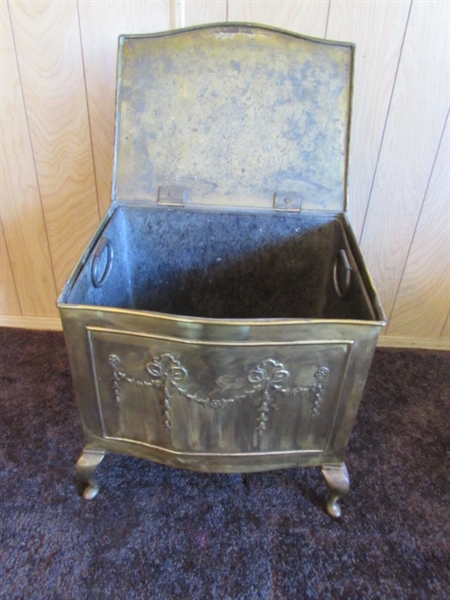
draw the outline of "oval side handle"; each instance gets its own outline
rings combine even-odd
[[[103,236],[99,241],[95,248],[91,268],[91,277],[94,287],[98,288],[104,285],[111,271],[113,259],[113,248],[111,242],[107,237]],[[100,260],[104,253],[106,251],[106,263],[102,273],[99,273],[99,266]]]
[[[334,264],[333,273],[334,286],[337,294],[341,298],[345,297],[350,287],[352,270],[346,253],[344,249],[339,250],[339,251]]]

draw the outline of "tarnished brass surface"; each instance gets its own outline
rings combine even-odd
[[[300,197],[303,208],[314,209],[343,210],[345,205],[353,61],[353,45],[343,43],[330,43],[264,27],[241,24],[219,24],[160,34],[120,37],[119,62],[114,199],[156,201],[159,186],[177,186],[183,188],[188,203],[240,206],[272,207],[274,195],[288,195],[294,192]]]
[[[125,36],[120,38],[115,168],[112,205],[66,285],[58,301],[68,348],[77,401],[87,444],[77,464],[77,472],[88,484],[84,497],[93,499],[99,490],[93,473],[107,451],[148,458],[171,466],[207,472],[248,472],[297,466],[321,466],[331,494],[327,509],[332,517],[341,516],[337,501],[349,490],[345,453],[379,333],[386,319],[345,213],[353,46],[319,41],[262,27],[239,24],[222,24],[147,36]]]
[[[91,500],[97,496],[99,489],[97,482],[94,477],[94,472],[105,456],[105,450],[92,449],[85,447],[76,465],[76,473],[89,485],[83,490],[83,495],[86,500]]]
[[[330,516],[334,518],[341,518],[341,509],[337,502],[339,499],[349,493],[350,483],[348,472],[345,463],[342,463],[337,465],[322,465],[322,472],[330,492],[330,496],[327,505],[327,510]]]
[[[344,461],[346,448],[381,325],[369,323],[263,320],[257,322],[207,321],[112,309],[65,306],[62,310],[79,407],[86,438],[92,448],[124,453],[154,460],[172,466],[208,472],[248,472],[297,466],[338,465]],[[337,516],[336,502],[338,495],[330,500],[329,513]]]

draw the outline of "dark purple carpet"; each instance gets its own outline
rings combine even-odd
[[[351,493],[342,501],[343,519],[334,523],[324,511],[325,487],[319,469],[300,469],[248,475],[208,475],[175,470],[134,458],[110,454],[99,467],[100,496],[89,504],[79,496],[81,487],[74,474],[74,465],[84,444],[74,401],[69,368],[62,334],[0,329],[1,484],[0,489],[0,597],[7,599],[88,599],[276,600],[315,599],[450,599],[450,353],[429,351],[377,350],[346,460],[352,482]]]

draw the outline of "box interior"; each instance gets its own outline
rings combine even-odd
[[[72,286],[64,291],[61,303],[139,310],[203,318],[238,319],[282,318],[376,320],[376,316],[348,243],[340,215],[322,213],[242,212],[224,212],[174,207],[118,207],[101,233],[110,241],[113,255],[110,273],[101,287],[94,287],[92,279],[93,250],[89,255]],[[341,250],[345,250],[352,269],[349,290],[342,298],[336,291],[333,274],[334,265]],[[97,272],[101,274],[106,270],[107,254],[105,250],[98,259]],[[342,266],[338,260],[337,279],[343,281]]]

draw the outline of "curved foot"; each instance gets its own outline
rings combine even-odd
[[[104,450],[85,449],[83,451],[76,464],[76,471],[80,478],[88,484],[83,493],[83,497],[87,500],[91,500],[97,496],[99,489],[97,482],[94,477],[94,473],[97,467],[103,459],[106,453]]]
[[[330,493],[329,499],[327,503],[327,511],[330,516],[337,519],[341,517],[341,509],[337,501],[349,492],[350,482],[348,472],[345,463],[341,463],[336,465],[322,465],[322,472]]]

